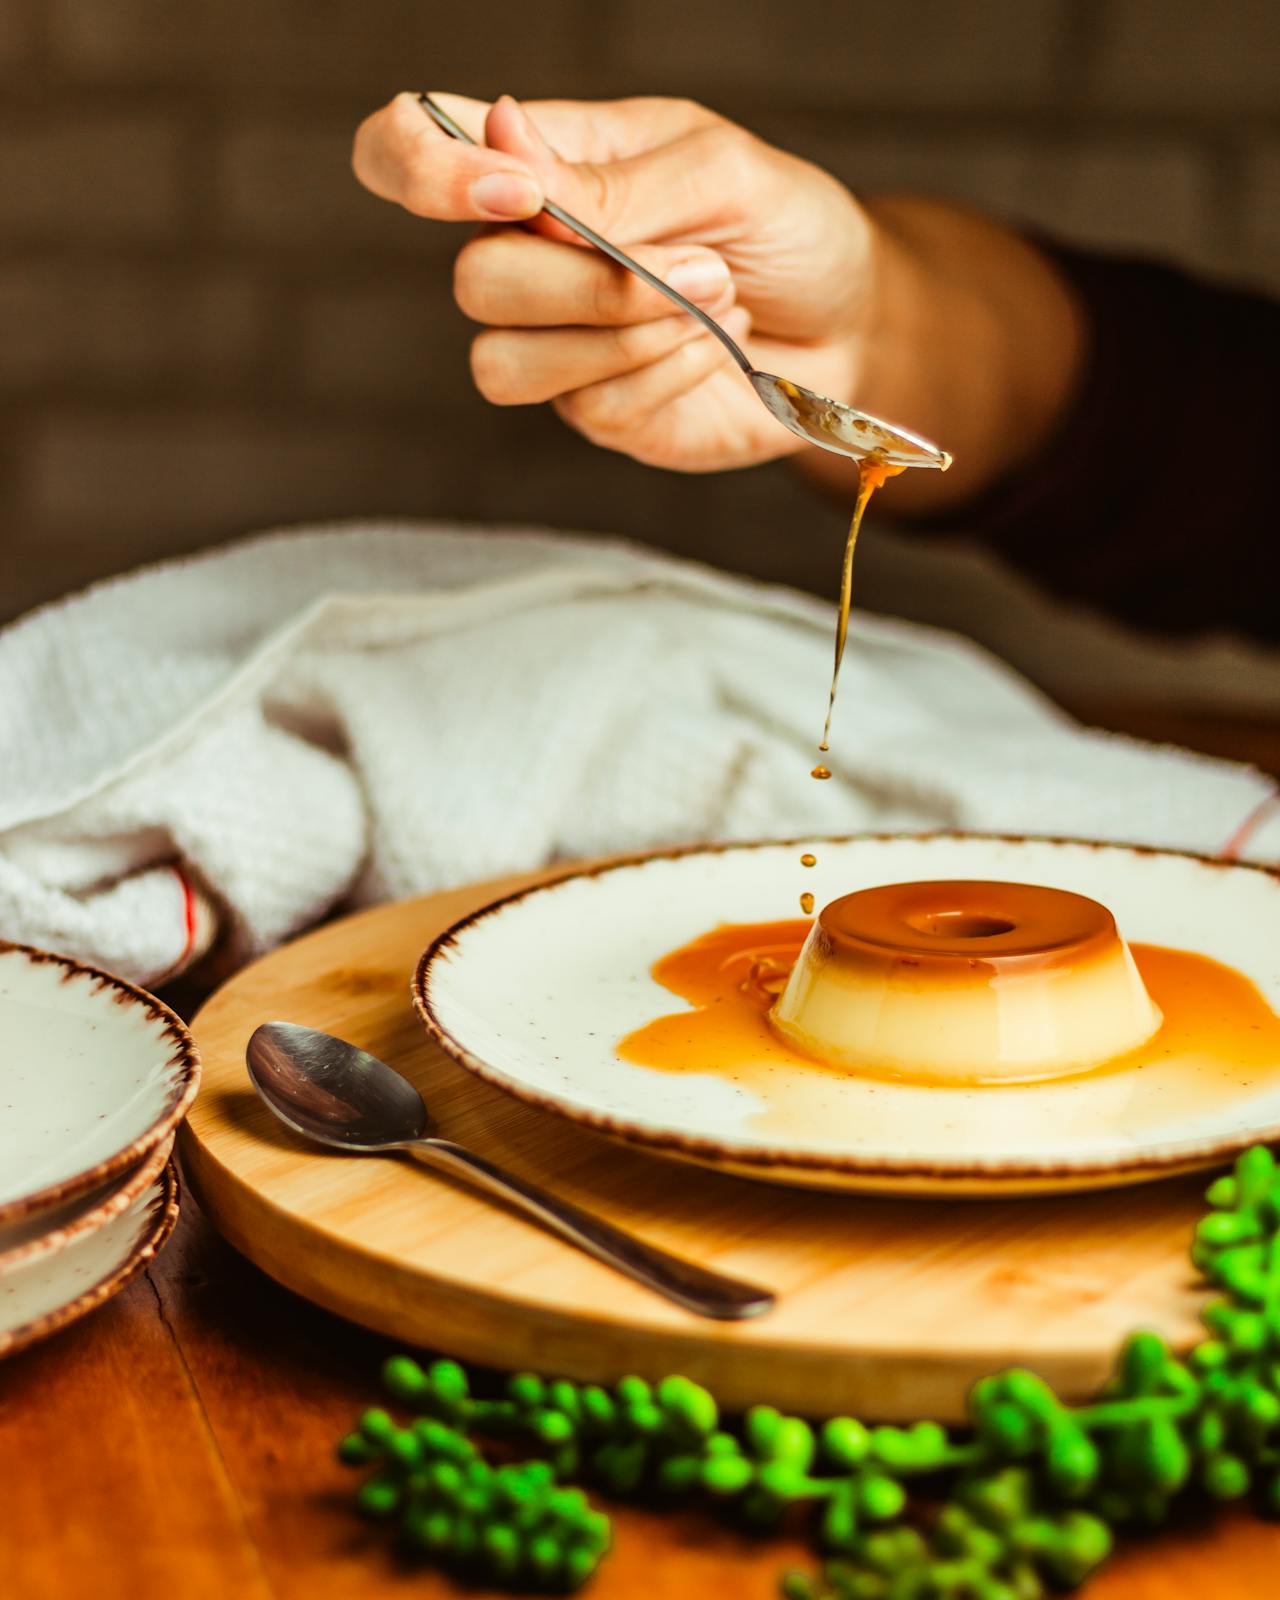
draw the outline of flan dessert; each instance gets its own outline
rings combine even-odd
[[[1029,1081],[1086,1071],[1143,1045],[1162,1021],[1109,910],[1081,894],[1025,884],[961,880],[885,885],[835,899],[821,911],[769,1019],[774,1029],[789,1045],[822,1062],[855,1071],[953,1083]]]

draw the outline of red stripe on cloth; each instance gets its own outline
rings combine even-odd
[[[173,869],[181,885],[183,897],[183,924],[185,937],[182,952],[178,959],[178,968],[183,967],[190,958],[195,944],[197,927],[197,907],[195,894],[189,879],[181,867],[175,864]]]
[[[1280,802],[1280,791],[1272,791],[1251,810],[1226,842],[1219,853],[1219,858],[1228,861],[1237,861],[1245,848],[1270,810]]]
[[[174,863],[170,868],[177,880],[181,891],[181,919],[183,943],[178,957],[167,969],[145,980],[151,985],[157,986],[180,974],[189,962],[196,942],[198,910],[195,892],[186,874],[178,864]]]

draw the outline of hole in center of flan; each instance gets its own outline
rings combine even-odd
[[[1008,919],[962,910],[943,910],[913,913],[904,919],[909,926],[919,932],[940,938],[961,939],[979,939],[988,938],[1013,931],[1016,924]]]

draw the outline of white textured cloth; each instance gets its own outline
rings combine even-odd
[[[116,580],[29,616],[0,635],[0,935],[69,952],[145,982],[172,972],[192,953],[190,883],[212,904],[244,957],[286,938],[338,903],[408,895],[565,858],[681,841],[848,830],[946,827],[1114,838],[1216,853],[1271,789],[1250,769],[1082,730],[1010,671],[968,642],[917,626],[857,617],[851,631],[833,739],[833,782],[809,781],[830,673],[832,607],[618,544],[526,532],[400,524],[278,533]],[[1274,819],[1251,836],[1252,854],[1280,857],[1280,827]]]

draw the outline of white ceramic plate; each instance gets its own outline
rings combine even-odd
[[[135,1167],[170,1136],[197,1092],[199,1069],[195,1046],[183,1024],[166,1006],[125,981],[66,958],[16,945],[0,943],[0,1220],[0,1226],[46,1214]]]
[[[1280,1138],[1280,1074],[1224,1073],[1192,1059],[1013,1088],[941,1088],[847,1076],[797,1061],[743,1076],[655,1070],[622,1061],[612,1047],[627,1032],[685,1005],[648,975],[655,959],[720,923],[765,921],[792,915],[799,887],[812,888],[819,904],[860,887],[919,879],[982,878],[1035,883],[1081,892],[1110,907],[1126,939],[1202,953],[1240,969],[1280,1011],[1280,878],[1267,870],[1124,846],[932,834],[721,847],[662,854],[577,875],[497,903],[459,922],[424,954],[413,985],[419,1014],[450,1055],[486,1080],[534,1104],[661,1152],[776,1181],[831,1187],[959,1194],[1027,1192],[1132,1182],[1222,1161],[1254,1140]],[[802,875],[796,855],[814,848],[819,866]]]
[[[35,1215],[26,1217],[0,1227],[0,1277],[17,1267],[70,1246],[85,1234],[100,1228],[128,1209],[159,1178],[172,1153],[174,1137],[170,1136],[146,1156],[138,1166],[86,1194]]]
[[[0,1356],[11,1354],[57,1331],[104,1303],[143,1269],[168,1239],[178,1215],[178,1181],[172,1164],[167,1164],[125,1209],[114,1212],[99,1226],[81,1229],[59,1246],[20,1253],[7,1265],[0,1261]]]

